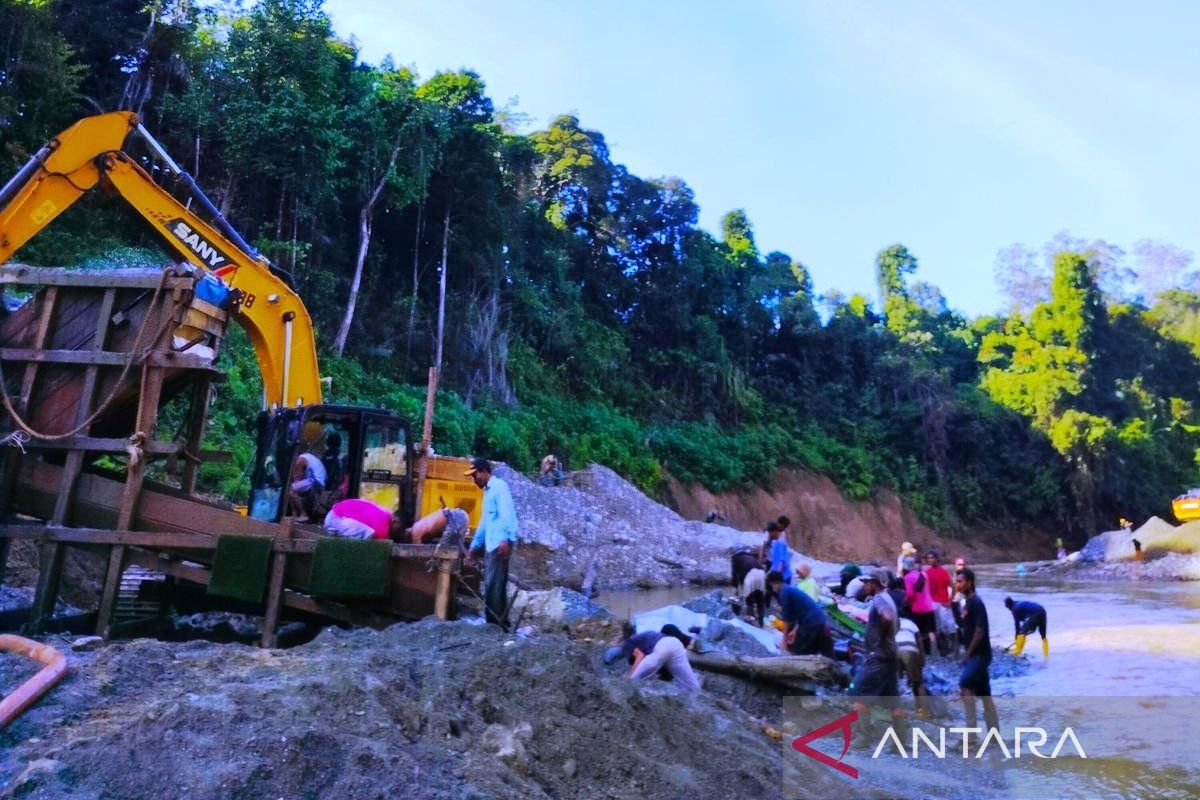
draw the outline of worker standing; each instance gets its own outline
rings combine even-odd
[[[1044,607],[1037,603],[1030,601],[1015,601],[1010,597],[1006,597],[1004,601],[1005,607],[1009,609],[1014,619],[1014,643],[1011,650],[1014,655],[1021,655],[1025,646],[1027,637],[1035,630],[1040,633],[1044,657],[1048,659],[1049,647],[1047,635],[1047,613]]]
[[[968,729],[976,727],[977,717],[975,698],[980,697],[983,703],[985,722],[989,729],[998,728],[998,715],[994,701],[991,696],[989,670],[992,657],[988,617],[985,605],[976,593],[975,576],[971,569],[964,567],[956,576],[956,588],[965,600],[962,616],[962,632],[966,647],[959,686],[966,713]]]
[[[860,696],[881,697],[898,697],[898,657],[895,637],[899,619],[899,613],[894,601],[885,588],[891,577],[887,570],[878,568],[862,576],[865,593],[871,603],[865,633],[865,658],[854,677],[854,692]]]
[[[507,589],[509,562],[517,539],[518,525],[511,492],[506,482],[493,474],[493,465],[487,459],[477,458],[472,460],[470,469],[465,472],[484,493],[481,519],[467,555],[467,565],[471,564],[478,553],[485,550],[484,573],[484,599],[487,621],[498,625],[507,631]]]

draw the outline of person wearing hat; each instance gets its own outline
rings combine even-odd
[[[483,492],[482,515],[466,558],[469,566],[479,554],[484,554],[484,599],[487,621],[508,630],[507,611],[507,587],[509,562],[518,532],[517,518],[510,489],[504,480],[494,475],[491,461],[477,457],[465,472]]]
[[[917,550],[911,542],[906,541],[902,544],[900,554],[897,559],[897,565],[894,575],[905,575],[904,564],[906,558],[914,557],[917,553]]]
[[[865,594],[871,603],[864,638],[865,658],[854,679],[853,693],[862,696],[898,696],[898,657],[895,638],[899,616],[895,603],[885,588],[891,577],[886,569],[878,568],[862,576]]]

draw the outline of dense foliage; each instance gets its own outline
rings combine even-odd
[[[249,7],[137,0],[1,0],[0,10],[0,163],[8,176],[42,143],[92,106],[134,108],[250,240],[293,276],[318,325],[332,400],[383,404],[419,419],[427,367],[440,360],[443,372],[435,440],[440,452],[487,454],[528,470],[549,450],[575,465],[600,460],[653,490],[667,472],[718,490],[768,482],[781,463],[829,473],[851,498],[888,486],[901,492],[925,520],[950,532],[981,523],[1062,526],[1085,533],[1125,515],[1165,514],[1170,497],[1197,478],[1200,295],[1190,255],[1163,243],[1142,241],[1128,255],[1110,244],[1057,237],[1039,253],[1017,244],[997,256],[997,278],[1011,305],[1005,315],[968,321],[950,310],[936,287],[913,281],[919,260],[901,244],[885,247],[876,260],[880,298],[814,296],[807,268],[786,253],[761,253],[745,212],[726,214],[719,237],[699,228],[696,198],[679,178],[642,178],[613,161],[603,135],[566,115],[527,135],[488,97],[482,77],[468,70],[422,77],[393,63],[364,64],[353,43],[337,39],[318,0],[264,0]],[[115,201],[97,196],[27,246],[21,260],[54,264],[131,258],[154,241]],[[254,362],[245,342],[234,335],[223,357],[230,375],[214,409],[210,442],[235,453],[234,464],[206,475],[212,487],[236,492],[251,448],[245,429],[258,400]],[[444,283],[446,316],[440,337],[437,302]]]

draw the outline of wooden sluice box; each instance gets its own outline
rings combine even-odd
[[[398,618],[454,615],[452,574],[459,556],[430,545],[387,543],[385,587],[365,596],[315,597],[308,590],[317,552],[329,550],[318,527],[286,519],[280,524],[253,519],[195,493],[200,463],[222,457],[202,449],[211,387],[225,377],[214,365],[229,319],[202,275],[182,266],[156,270],[90,272],[11,266],[0,268],[0,287],[27,286],[32,297],[0,321],[0,365],[3,371],[4,408],[0,416],[0,536],[0,581],[12,540],[33,540],[39,546],[39,579],[26,630],[43,630],[57,601],[65,547],[77,547],[107,555],[108,564],[96,618],[97,632],[109,636],[122,571],[133,563],[178,579],[209,586],[222,570],[217,555],[237,543],[265,554],[261,577],[251,571],[249,586],[261,579],[263,624],[263,645],[274,645],[276,626],[282,614],[312,615],[351,624],[385,625]],[[183,424],[173,440],[156,439],[161,408],[174,399],[183,407]],[[148,479],[147,464],[165,461],[180,468],[177,487]]]

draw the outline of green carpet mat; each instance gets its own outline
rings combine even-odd
[[[317,543],[314,553],[309,588],[310,593],[318,597],[370,598],[387,596],[389,590],[391,541],[387,541],[322,538]]]
[[[207,594],[258,604],[263,602],[268,579],[268,570],[272,549],[273,540],[267,537],[255,536],[221,535],[218,539],[211,579],[207,589]]]

